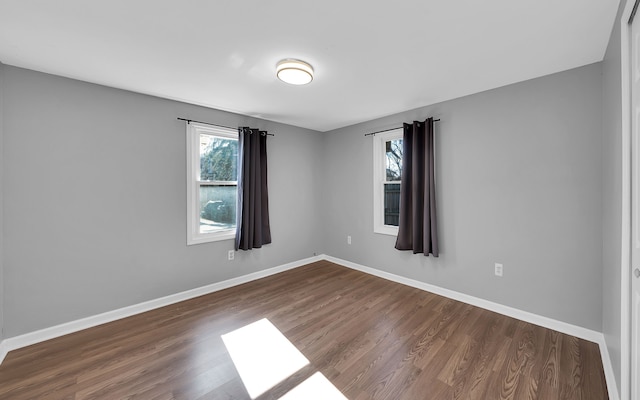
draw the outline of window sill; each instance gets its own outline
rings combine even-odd
[[[213,242],[227,240],[234,240],[236,235],[235,231],[226,231],[224,232],[220,232],[204,235],[200,235],[188,237],[187,241],[187,245],[194,245]]]
[[[374,233],[387,235],[397,237],[398,233],[398,229],[397,227],[387,226],[380,226],[374,228]]]

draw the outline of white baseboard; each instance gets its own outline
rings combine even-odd
[[[419,281],[397,275],[327,255],[322,255],[322,259],[365,273],[432,293],[504,315],[586,340],[597,343],[600,349],[610,400],[619,400],[614,374],[607,347],[602,333],[585,328],[507,306]]]
[[[611,360],[606,343],[603,333],[602,335],[601,341],[598,342],[600,350],[605,376],[606,381],[610,400],[620,400],[620,396],[619,394]]]
[[[21,335],[5,339],[0,344],[0,362],[1,364],[8,352],[34,344],[117,320],[204,295],[225,289],[272,275],[302,266],[323,259],[322,255],[312,257],[231,279],[156,299],[81,319]]]
[[[4,359],[9,351],[9,350],[5,342],[7,341],[6,340],[0,341],[0,365]]]

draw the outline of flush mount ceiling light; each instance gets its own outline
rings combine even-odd
[[[313,68],[307,63],[299,60],[291,59],[285,59],[277,63],[277,75],[279,79],[286,83],[296,85],[302,85],[310,83],[313,79]]]

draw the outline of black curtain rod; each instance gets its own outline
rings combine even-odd
[[[186,121],[187,123],[194,122],[212,126],[236,130],[239,128],[237,127],[232,127],[216,124],[194,120],[177,117],[178,120]],[[265,132],[266,135],[270,136],[274,136],[276,135]]]
[[[396,128],[392,128],[375,132],[365,134],[364,136],[369,136],[374,135],[376,134],[385,132],[394,130],[404,128],[402,127],[398,127]],[[436,122],[440,121],[440,119],[434,119],[434,122]]]

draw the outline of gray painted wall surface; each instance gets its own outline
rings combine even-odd
[[[4,208],[5,329],[7,338],[18,335],[306,258],[323,251],[319,217],[314,210],[319,208],[322,136],[316,132],[275,123],[6,66],[4,72]],[[277,136],[269,139],[269,173],[272,244],[250,252],[237,252],[235,261],[227,261],[227,251],[233,248],[232,240],[186,247],[186,187],[185,124],[176,117],[185,117],[229,126],[246,125],[268,130]]]
[[[322,208],[327,253],[353,262],[598,331],[602,329],[602,196],[601,167],[602,106],[601,63],[587,66],[325,133],[325,177]],[[436,259],[394,250],[395,237],[373,233],[372,200],[372,138],[362,136],[369,132],[399,126],[404,122],[429,116],[441,118],[436,127],[438,209],[441,256]],[[504,278],[494,277],[494,262],[504,264]],[[346,235],[352,235],[352,245],[347,245]]]
[[[603,221],[603,259],[602,264],[603,310],[602,323],[604,335],[616,380],[617,388],[621,387],[621,262],[621,252],[622,240],[621,236],[622,220],[622,151],[621,56],[620,17],[627,3],[623,0],[620,5],[603,63],[603,189],[602,193],[603,205],[602,215]]]
[[[4,242],[3,238],[4,226],[3,211],[4,209],[3,204],[4,192],[3,187],[4,154],[3,155],[4,131],[3,104],[4,90],[4,64],[0,63],[0,341],[5,337],[4,332],[4,260]]]
[[[602,64],[592,65],[376,120],[324,134],[247,117],[5,66],[4,91],[4,218],[5,338],[268,268],[322,252],[393,273],[596,330],[607,323],[603,310],[601,261],[608,257],[603,251],[602,223],[610,200],[602,196],[602,156],[611,161],[602,133]],[[238,253],[234,262],[225,261],[232,242],[185,246],[185,172],[184,125],[177,115],[227,125],[251,125],[276,133],[270,140],[270,195],[274,243],[258,251]],[[441,258],[433,259],[394,250],[394,237],[372,233],[372,141],[362,134],[431,115],[443,119],[437,126],[438,173]],[[504,263],[504,278],[493,277],[493,262]],[[353,245],[346,245],[346,234],[353,236]]]

